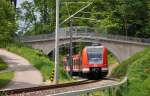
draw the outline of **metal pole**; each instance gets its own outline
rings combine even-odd
[[[56,23],[55,36],[55,70],[54,79],[54,83],[57,84],[58,82],[58,66],[59,62],[58,58],[59,54],[58,42],[59,40],[58,36],[59,28],[59,0],[56,0]]]
[[[69,59],[70,63],[69,61],[70,65],[70,75],[72,76],[73,71],[72,58],[72,20],[70,20],[70,47],[69,45],[70,48]]]

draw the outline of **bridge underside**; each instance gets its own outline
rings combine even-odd
[[[85,37],[86,38],[75,37],[77,38],[73,38],[73,42],[84,42],[99,43],[107,48],[108,48],[108,50],[114,54],[118,60],[120,62],[121,62],[128,58],[134,54],[140,51],[144,50],[144,48],[148,45],[138,44],[136,43],[122,42],[115,40],[116,41],[110,40],[106,39],[108,40],[97,38],[93,38],[89,37],[91,38]],[[50,39],[52,40],[35,41],[29,42],[26,43],[36,49],[38,49],[43,51],[43,53],[47,55],[48,54],[53,50],[54,50],[55,43],[54,39]],[[61,38],[59,41],[59,46],[61,46],[61,45],[69,43],[70,38]]]

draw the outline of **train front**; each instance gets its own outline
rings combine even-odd
[[[107,56],[107,49],[103,46],[87,46],[89,47],[85,47],[82,52],[82,72],[84,73],[88,73],[88,75],[99,77],[103,77],[107,75],[108,71]]]

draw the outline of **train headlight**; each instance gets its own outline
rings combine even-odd
[[[88,68],[84,68],[83,67],[82,72],[86,73],[84,72],[89,72],[91,70]]]
[[[108,68],[101,68],[102,71],[108,71]]]

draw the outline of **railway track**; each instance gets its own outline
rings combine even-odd
[[[97,85],[102,85],[109,84],[113,82],[114,84],[116,81],[116,80],[108,78],[105,78],[101,80],[87,80],[75,82],[69,83],[60,84],[54,85],[50,85],[35,87],[28,88],[16,89],[4,90],[0,90],[0,96],[4,96],[2,95],[7,96],[42,96],[51,94],[55,94],[63,92],[65,92],[78,89],[87,88],[90,86],[91,88],[94,84],[94,86]]]

